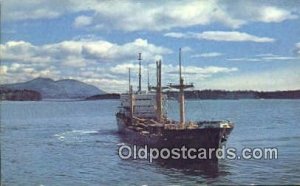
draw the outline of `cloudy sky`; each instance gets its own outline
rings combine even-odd
[[[300,89],[300,1],[295,0],[285,1],[267,1],[259,0],[247,1],[219,0],[146,1],[60,0],[2,0],[1,5],[1,65],[0,69],[1,77],[1,83],[10,83],[26,81],[38,77],[48,77],[56,80],[64,78],[76,79],[96,86],[108,92],[123,92],[127,87],[127,77],[128,67],[132,68],[132,77],[137,79],[138,63],[137,59],[138,53],[142,52],[143,76],[143,83],[147,80],[147,68],[150,73],[151,84],[155,82],[154,75],[155,60],[161,59],[163,64],[163,83],[178,82],[178,49],[182,48],[183,71],[186,82],[193,82],[197,89],[256,90],[277,90]],[[136,87],[137,81],[133,81]]]

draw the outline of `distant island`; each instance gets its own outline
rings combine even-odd
[[[0,96],[1,100],[17,100],[15,101],[37,100],[37,94],[39,94],[40,98],[39,100],[44,99],[84,99],[94,95],[105,94],[105,92],[92,85],[87,84],[76,80],[70,79],[64,79],[56,81],[49,78],[44,78],[40,77],[26,82],[10,84],[5,84],[0,86]]]
[[[110,94],[106,94],[96,95],[89,97],[88,97],[84,100],[94,100],[109,99],[120,99],[120,94],[116,93],[112,93]]]
[[[278,91],[237,91],[215,90],[194,90],[192,91],[185,91],[185,98],[188,99],[300,99],[300,90]],[[120,98],[120,94],[104,94],[100,95],[97,95],[86,98],[86,100],[108,99],[118,99]],[[166,91],[165,93],[168,97],[170,99],[177,99],[178,97],[178,92],[174,91]]]
[[[241,91],[243,90],[236,91],[216,90],[194,90],[192,91],[185,91],[185,98],[188,99],[300,99],[300,90],[277,91]],[[172,91],[167,91],[166,94],[167,94],[169,98],[177,98],[178,96],[178,92]]]
[[[0,89],[0,100],[18,101],[40,101],[42,98],[41,94],[39,92],[31,90],[18,90],[4,89]]]
[[[55,81],[49,78],[40,78],[42,77],[25,82],[21,83],[9,84],[5,84],[0,86],[0,100],[21,101],[37,101],[45,99],[70,99],[91,100],[114,99],[119,99],[121,94],[115,93],[107,93],[92,85],[87,84],[79,81],[70,79],[66,79]],[[245,91],[242,90],[238,91],[216,90],[192,90],[190,91],[185,91],[185,98],[188,99],[300,99],[300,90],[274,91],[253,91],[249,90]],[[163,93],[165,93],[169,99],[177,99],[179,93],[175,91],[167,91]]]

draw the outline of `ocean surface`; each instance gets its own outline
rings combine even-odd
[[[276,147],[278,151],[278,159],[268,160],[220,160],[217,166],[205,166],[197,168],[189,167],[166,166],[156,162],[150,163],[146,160],[121,160],[118,156],[118,148],[123,142],[117,132],[116,120],[114,116],[118,106],[118,100],[100,100],[98,101],[52,101],[30,102],[1,102],[1,181],[3,185],[117,185],[184,185],[209,184],[300,184],[300,100],[204,100],[187,101],[186,107],[187,120],[196,120],[227,119],[235,122],[235,127],[227,143],[227,147],[233,147],[240,150],[245,147],[252,148]],[[176,101],[171,101],[167,104],[169,117],[177,118],[178,109]]]

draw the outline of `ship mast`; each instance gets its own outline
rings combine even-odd
[[[162,109],[162,91],[161,74],[161,60],[160,60],[156,62],[157,68],[157,82],[156,93],[157,109],[157,118],[158,122],[162,122],[163,118]]]
[[[128,68],[128,75],[129,89],[129,93],[130,91],[131,87],[130,89],[131,85],[131,68]]]
[[[184,89],[189,88],[195,87],[193,85],[193,84],[186,85],[184,84],[184,80],[182,76],[182,72],[181,55],[181,47],[179,50],[179,85],[174,85],[170,84],[169,86],[172,88],[180,89],[179,90],[179,112],[180,117],[179,126],[182,128],[186,127],[185,126],[185,104]]]
[[[150,85],[149,72],[149,63],[147,66],[147,81],[148,91],[149,93],[151,89]]]
[[[128,76],[129,80],[129,92],[130,106],[130,118],[132,122],[133,119],[133,114],[134,110],[133,107],[134,109],[133,104],[134,104],[133,101],[133,91],[131,83],[131,71],[130,67],[128,71],[129,75],[128,74],[129,78]]]
[[[140,52],[138,57],[139,63],[139,81],[138,92],[141,92],[141,63],[142,57],[141,59],[141,54]]]
[[[184,101],[185,101],[184,96],[184,81],[182,77],[182,73],[181,56],[181,47],[179,50],[179,86],[180,84],[179,89],[179,99],[180,115],[180,121],[179,125],[183,128],[185,124],[185,110],[184,106],[185,108]]]

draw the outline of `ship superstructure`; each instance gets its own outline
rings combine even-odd
[[[179,84],[170,84],[166,87],[162,87],[162,79],[161,74],[162,64],[160,60],[156,62],[157,71],[156,72],[156,86],[148,86],[148,91],[143,91],[141,88],[141,54],[139,54],[139,83],[138,90],[134,92],[131,84],[130,69],[129,70],[129,88],[128,93],[122,94],[121,93],[119,110],[116,115],[119,132],[127,136],[132,144],[141,145],[148,145],[152,147],[163,148],[181,147],[183,146],[197,148],[214,148],[216,149],[226,142],[229,135],[233,128],[233,124],[229,121],[185,121],[185,112],[184,89],[193,87],[193,84],[185,85],[182,75],[181,64],[181,49],[179,52]],[[174,88],[179,90],[179,121],[175,121],[169,118],[168,117],[164,105],[167,100],[167,96],[163,94],[163,90],[168,88]]]

